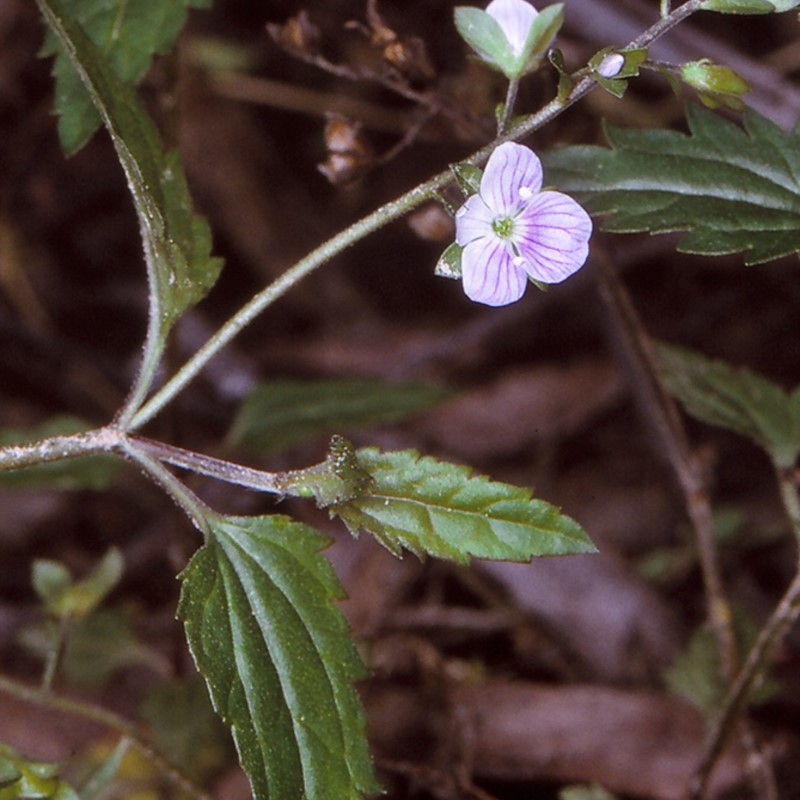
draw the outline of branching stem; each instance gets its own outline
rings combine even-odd
[[[453,180],[452,170],[447,169],[393,201],[388,203],[352,225],[315,249],[253,298],[231,317],[157,393],[146,402],[125,426],[129,431],[140,428],[160,412],[205,366],[223,348],[268,307],[301,280],[344,250],[385,225],[399,218],[428,200],[436,199],[439,192]],[[588,75],[577,82],[566,98],[556,98],[535,113],[520,121],[497,139],[463,161],[473,165],[482,165],[499,144],[505,141],[521,139],[553,119],[587,94],[597,84],[593,75]],[[662,18],[628,45],[629,48],[641,48],[663,35],[700,8],[702,0],[689,0],[666,17]]]

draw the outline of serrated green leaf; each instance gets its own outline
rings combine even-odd
[[[169,52],[185,22],[188,7],[202,8],[210,6],[210,0],[65,0],[63,8],[82,28],[96,46],[108,56],[110,66],[121,83],[136,85],[147,71],[153,55]],[[40,55],[46,56],[55,55],[54,74],[56,78],[55,110],[59,117],[59,135],[64,151],[72,155],[84,145],[101,124],[101,119],[87,91],[56,36],[50,31],[46,36]]]
[[[734,367],[681,348],[661,344],[658,348],[659,372],[667,388],[679,401],[689,414],[703,421],[729,429],[753,440],[765,448],[779,467],[786,468],[793,466],[800,452],[800,386],[790,395],[780,386],[748,370]]]
[[[728,693],[728,684],[724,678],[718,648],[714,634],[709,628],[704,626],[696,630],[684,651],[679,654],[664,675],[667,684],[672,692],[689,700],[708,716],[712,716],[719,711]],[[734,631],[738,650],[741,655],[745,654],[756,640],[759,632],[758,626],[741,611],[733,615]],[[749,700],[751,705],[757,705],[770,699],[778,689],[776,681],[768,678],[762,682]]]
[[[160,348],[171,326],[185,310],[199,301],[216,281],[222,263],[210,255],[211,234],[206,220],[191,213],[191,201],[177,154],[164,155],[155,126],[144,110],[132,86],[120,80],[111,65],[108,56],[98,48],[72,16],[63,0],[37,0],[38,5],[83,83],[112,138],[118,157],[126,175],[138,216],[147,265],[150,288],[151,335],[159,341],[150,343],[150,348]]]
[[[90,457],[59,461],[0,474],[0,488],[30,488],[41,487],[68,491],[85,490],[101,491],[109,487],[116,475],[119,467],[119,460],[113,457],[94,456]],[[65,415],[55,417],[34,428],[24,429],[0,429],[0,447],[28,443],[54,436],[75,434],[87,430],[87,424],[78,418]]]
[[[229,725],[256,800],[299,798],[306,800],[356,800],[364,793],[377,791],[366,746],[363,713],[351,682],[365,674],[351,641],[346,622],[334,604],[343,594],[329,563],[318,552],[329,543],[320,532],[278,515],[254,518],[212,517],[212,534],[184,571],[179,615],[184,621],[191,652],[207,683],[215,709]]]
[[[533,556],[560,555],[595,552],[595,548],[581,527],[550,504],[532,498],[528,490],[473,475],[468,468],[421,456],[415,451],[383,452],[369,448],[357,451],[360,466],[373,478],[373,486],[362,495],[348,502],[332,506],[329,510],[343,520],[354,535],[363,527],[394,553],[405,548],[417,554],[425,553],[464,563],[471,557],[527,562]]]
[[[261,453],[275,452],[314,436],[331,435],[334,431],[354,429],[372,424],[396,422],[428,408],[450,397],[452,392],[439,387],[414,383],[388,383],[380,380],[359,379],[312,381],[278,380],[261,384],[250,393],[240,408],[229,435],[230,442]]]
[[[606,127],[606,133],[613,150],[594,146],[568,147],[543,155],[547,181],[572,194],[594,215],[611,214],[603,228],[615,232],[648,231],[652,233],[687,231],[678,248],[682,252],[715,255],[743,252],[748,266],[800,251],[800,126],[789,135],[752,109],[744,111],[744,129],[701,107],[688,106],[687,113],[691,136],[665,130],[637,131]]]

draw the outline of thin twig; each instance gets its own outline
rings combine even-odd
[[[703,756],[687,790],[687,800],[696,800],[702,797],[713,772],[714,767],[726,744],[739,716],[745,708],[753,690],[758,684],[768,668],[777,647],[800,614],[800,500],[791,469],[777,467],[776,471],[782,501],[798,545],[798,564],[795,576],[757,638],[727,696],[719,716],[710,734]]]
[[[733,627],[731,609],[722,581],[713,526],[713,515],[708,495],[706,473],[702,459],[692,452],[677,405],[659,379],[653,346],[624,287],[618,279],[607,257],[602,252],[597,257],[600,279],[600,293],[608,308],[636,379],[635,388],[647,412],[646,419],[653,429],[681,488],[687,513],[693,528],[698,550],[707,606],[707,615],[716,643],[722,666],[722,676],[733,693],[738,669],[738,650]],[[762,756],[754,734],[747,724],[741,724],[740,737],[752,764],[751,782],[762,800],[769,800],[774,794],[774,777],[769,764]],[[739,706],[731,711],[730,720],[735,723],[743,707]],[[722,750],[722,744],[709,758],[712,765]],[[707,780],[710,767],[704,774]]]

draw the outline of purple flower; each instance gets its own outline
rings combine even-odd
[[[542,191],[542,169],[540,160],[529,148],[510,142],[499,146],[489,158],[481,180],[479,193],[471,196],[456,214],[456,243],[462,247],[461,268],[464,290],[471,300],[493,306],[505,305],[519,300],[524,293],[528,278],[541,283],[559,283],[577,271],[586,261],[592,221],[582,207],[570,197],[556,191]]]

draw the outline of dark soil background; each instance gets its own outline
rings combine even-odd
[[[373,674],[362,686],[376,763],[389,799],[548,800],[567,784],[597,782],[627,798],[678,799],[697,759],[706,732],[700,711],[667,690],[663,675],[705,617],[705,599],[683,498],[614,334],[615,322],[597,288],[602,263],[613,265],[651,335],[754,369],[790,388],[800,382],[800,277],[796,258],[745,269],[739,257],[704,259],[675,254],[676,236],[595,236],[588,266],[568,282],[499,310],[470,304],[458,283],[433,276],[434,264],[453,236],[451,220],[432,206],[354,246],[297,287],[239,337],[146,433],[170,443],[273,470],[304,466],[324,458],[326,437],[266,459],[222,444],[240,399],[258,380],[269,378],[371,377],[428,382],[457,390],[453,400],[400,424],[344,432],[358,445],[417,449],[534,490],[583,524],[601,553],[520,565],[476,563],[469,569],[410,556],[397,560],[365,536],[356,542],[308,504],[285,502],[276,508],[324,529],[336,540],[329,553],[350,597],[343,606]],[[413,36],[424,41],[430,64],[416,60],[408,77],[388,65],[386,43],[368,35],[365,2],[217,0],[212,11],[193,14],[175,57],[159,59],[141,88],[168,141],[180,145],[198,208],[209,217],[226,269],[210,296],[180,323],[169,360],[178,366],[241,304],[319,242],[492,139],[494,104],[504,96],[501,81],[470,59],[452,26],[453,2],[381,0],[382,25],[408,49]],[[146,286],[134,213],[112,146],[101,132],[76,157],[65,159],[56,140],[49,64],[36,58],[43,31],[33,2],[0,0],[0,427],[30,427],[66,412],[103,425],[120,405],[137,366],[146,321]],[[19,642],[19,632],[39,614],[29,575],[33,558],[57,558],[82,575],[114,544],[125,554],[126,574],[109,603],[126,609],[140,639],[159,657],[115,671],[112,682],[91,690],[58,685],[137,719],[142,698],[160,681],[193,673],[175,614],[179,571],[200,541],[185,518],[133,470],[124,469],[108,493],[5,490],[0,517],[0,657],[3,673],[29,680],[40,668]],[[708,459],[712,504],[738,531],[720,555],[727,588],[737,609],[760,625],[792,576],[796,557],[766,456],[738,437],[686,420],[691,441]],[[792,13],[769,17],[698,16],[655,46],[652,57],[676,63],[705,56],[735,69],[754,86],[748,102],[788,131],[800,114],[800,24]],[[683,127],[683,103],[662,80],[647,74],[619,101],[599,90],[525,142],[536,149],[602,140],[601,120],[634,127]],[[752,712],[754,726],[776,768],[781,799],[798,797],[800,637],[793,635],[782,647],[773,673],[779,690]],[[657,0],[566,0],[566,24],[558,43],[574,69],[604,45],[624,45],[658,17]],[[0,696],[0,738],[35,758],[62,760],[89,747],[98,730]],[[283,23],[303,10],[319,31],[318,52],[331,62],[378,79],[339,77],[275,45],[265,23]],[[220,510],[251,514],[276,510],[272,499],[188,476],[190,486]],[[330,181],[317,167],[328,158],[324,126],[331,111],[363,124]],[[716,771],[715,793],[726,798],[750,797],[744,757],[733,748]],[[206,783],[219,798],[248,797],[247,785],[229,757]],[[554,93],[551,69],[524,82],[518,109],[534,110]],[[210,71],[224,43],[246,67],[237,76]],[[406,97],[386,85],[402,82]]]

